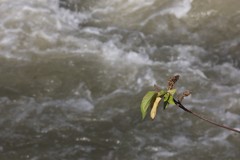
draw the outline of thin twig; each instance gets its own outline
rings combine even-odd
[[[204,116],[201,116],[198,114],[188,109],[184,106],[183,106],[181,102],[175,99],[173,99],[176,105],[183,110],[199,118],[200,119],[201,119],[209,123],[219,127],[224,128],[228,130],[234,131],[235,132],[240,133],[240,130],[235,129],[227,126],[225,125],[219,124],[213,121],[203,117]],[[160,91],[162,89],[157,85],[155,83],[154,87],[156,91]]]
[[[225,125],[219,124],[213,121],[203,117],[198,114],[193,112],[182,105],[181,102],[178,101],[174,99],[175,104],[180,108],[189,113],[207,122],[216,126],[230,130],[235,132],[240,133],[240,130],[235,129],[227,126]]]

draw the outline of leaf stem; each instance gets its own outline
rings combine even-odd
[[[219,124],[213,121],[203,117],[196,113],[188,109],[184,106],[180,103],[182,102],[180,102],[175,99],[173,99],[175,103],[178,107],[191,114],[199,118],[200,119],[201,119],[209,123],[219,127],[224,128],[228,130],[230,130],[236,132],[240,134],[240,130],[235,129],[227,126],[225,125]]]

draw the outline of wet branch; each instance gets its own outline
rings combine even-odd
[[[239,133],[240,133],[240,130],[235,129],[227,126],[225,125],[219,124],[202,116],[188,109],[183,105],[182,104],[178,99],[177,101],[174,97],[173,99],[175,104],[180,108],[186,112],[187,112],[199,118],[200,119],[201,119],[213,125],[229,130]],[[159,86],[158,85],[154,85],[154,88],[158,91],[160,91],[161,90]],[[184,100],[183,99],[185,95],[183,93],[183,97],[180,98],[180,100]],[[189,94],[188,92],[187,94]]]
[[[200,115],[193,112],[182,105],[180,101],[177,101],[175,98],[174,100],[175,104],[180,108],[189,113],[207,122],[216,126],[227,129],[228,130],[234,131],[235,132],[240,133],[240,130],[235,129],[221,124],[219,124],[215,122],[201,116]]]

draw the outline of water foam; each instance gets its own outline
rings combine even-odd
[[[154,19],[159,16],[170,15],[168,14],[172,15],[176,16],[175,17],[179,19],[184,17],[187,16],[188,13],[191,9],[191,4],[193,0],[184,0],[180,1],[174,1],[174,3],[168,7],[159,11],[154,13],[148,17],[148,18],[141,22],[141,26],[145,26],[148,22]],[[161,24],[161,26],[163,30],[167,28],[166,27],[164,24]]]
[[[30,2],[22,0],[10,3],[6,1],[2,2],[0,9],[1,13],[0,18],[1,16],[0,36],[4,38],[0,41],[0,46],[2,50],[0,55],[6,58],[11,58],[21,60],[30,60],[33,54],[44,53],[51,53],[52,50],[59,49],[58,47],[61,46],[61,39],[63,39],[64,33],[72,31],[77,31],[79,23],[87,17],[87,14],[83,13],[71,13],[67,10],[61,9],[58,8],[58,1],[40,1]]]
[[[161,15],[169,14],[173,14],[174,15],[178,18],[181,18],[187,15],[187,14],[190,10],[191,8],[191,4],[193,0],[184,0],[182,1],[177,1],[172,7],[165,9],[160,12]]]

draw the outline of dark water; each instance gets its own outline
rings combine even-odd
[[[0,160],[7,160],[49,160],[146,160],[182,160],[191,159],[238,160],[240,156],[240,135],[208,124],[174,107],[170,107],[165,111],[160,110],[155,121],[148,120],[140,121],[140,104],[142,96],[156,83],[164,87],[167,79],[175,73],[180,74],[181,78],[177,85],[179,90],[190,89],[193,93],[184,103],[187,107],[216,121],[240,129],[240,17],[240,0],[160,0],[84,0],[37,0],[33,1],[23,0],[0,0]]]

